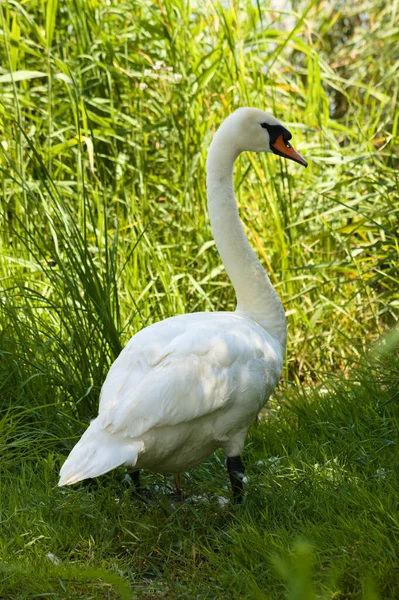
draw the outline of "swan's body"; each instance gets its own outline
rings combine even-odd
[[[240,457],[249,426],[272,392],[281,374],[285,347],[286,327],[283,307],[264,270],[249,245],[242,228],[234,196],[232,177],[234,161],[242,150],[273,151],[307,164],[287,143],[290,135],[274,117],[256,109],[239,109],[224,122],[215,136],[208,155],[207,168],[208,205],[214,238],[237,295],[237,310],[233,312],[198,313],[176,316],[154,324],[134,335],[111,367],[101,392],[99,414],[73,449],[61,470],[59,485],[69,485],[86,478],[99,476],[120,465],[159,472],[180,472],[198,465],[218,448],[222,447],[230,461],[229,468],[234,492],[234,460],[242,468]],[[277,142],[278,133],[283,136],[287,151]],[[277,149],[271,144],[274,137]]]
[[[91,424],[68,458],[74,469],[68,472],[65,465],[61,474],[63,484],[70,484],[85,478],[98,476],[122,464],[155,471],[178,473],[200,463],[219,447],[223,447],[228,456],[236,456],[241,453],[248,427],[276,385],[282,369],[283,347],[254,321],[233,313],[195,313],[169,318],[142,330],[132,338],[110,369],[102,390],[98,417]]]

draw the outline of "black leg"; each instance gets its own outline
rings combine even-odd
[[[178,474],[174,474],[175,489],[174,493],[176,497],[180,497],[182,496],[181,483],[181,475],[180,473]]]
[[[142,490],[140,483],[140,470],[136,470],[128,473],[131,478],[135,488],[136,493],[141,496]]]
[[[243,490],[243,486],[245,478],[244,472],[245,470],[240,455],[235,457],[227,457],[227,467],[231,483],[233,494],[233,502],[237,504],[242,502]]]

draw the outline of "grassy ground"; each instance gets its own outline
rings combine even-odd
[[[244,506],[219,505],[218,496],[229,496],[223,456],[217,455],[184,477],[185,492],[203,497],[196,504],[188,500],[179,505],[170,501],[165,486],[173,483],[160,476],[144,476],[145,486],[154,491],[152,507],[146,507],[134,497],[122,470],[100,479],[98,487],[54,488],[62,456],[53,452],[8,465],[2,492],[3,515],[1,548],[4,578],[0,586],[0,597],[9,599],[51,598],[193,598],[258,599],[285,598],[308,600],[312,598],[399,598],[399,530],[398,511],[399,485],[397,475],[399,431],[397,355],[377,356],[354,371],[350,381],[331,376],[320,391],[287,393],[285,400],[277,396],[265,418],[251,429],[245,455],[249,478]],[[59,567],[52,563],[59,558]]]
[[[178,0],[142,1],[58,0],[12,2],[0,2],[0,213],[0,354],[2,529],[1,539],[4,579],[0,585],[1,598],[97,598],[128,597],[149,598],[312,598],[312,576],[317,596],[324,598],[398,598],[398,553],[397,420],[398,366],[393,342],[380,354],[362,358],[367,349],[398,322],[398,108],[399,20],[396,2],[335,3],[287,2],[280,11],[268,2],[210,3],[200,7]],[[97,409],[98,395],[108,367],[131,335],[145,325],[177,313],[234,308],[234,296],[212,241],[206,210],[204,165],[211,134],[229,112],[242,104],[267,108],[291,127],[297,149],[310,161],[307,170],[268,156],[241,156],[236,169],[237,196],[247,234],[282,297],[290,323],[284,380],[265,421],[252,428],[246,451],[250,482],[245,507],[236,510],[218,505],[217,496],[227,494],[223,458],[217,455],[186,477],[186,489],[210,500],[171,507],[162,477],[147,476],[146,485],[157,490],[154,507],[145,509],[132,499],[122,471],[103,478],[97,488],[54,489],[60,464]],[[57,567],[46,555],[50,552],[62,561]]]

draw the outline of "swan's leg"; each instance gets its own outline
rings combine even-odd
[[[243,494],[243,485],[246,479],[244,473],[245,469],[240,456],[233,457],[227,457],[227,467],[231,483],[233,495],[233,503],[241,503]]]
[[[128,473],[134,485],[136,493],[141,496],[143,491],[143,490],[140,483],[140,470],[136,470],[132,471],[129,471]]]
[[[180,473],[178,474],[174,474],[175,490],[175,495],[179,497],[182,495],[181,486],[181,475]]]

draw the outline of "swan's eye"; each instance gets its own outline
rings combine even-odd
[[[261,123],[261,127],[265,129],[269,128],[268,127],[267,123]]]

